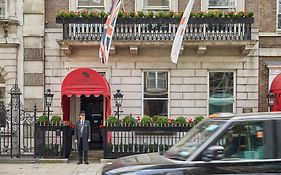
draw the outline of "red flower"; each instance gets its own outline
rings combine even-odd
[[[193,119],[191,118],[189,118],[188,121],[188,123],[193,123]]]

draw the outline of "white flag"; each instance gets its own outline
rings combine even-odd
[[[178,28],[177,32],[175,36],[175,38],[173,42],[171,53],[171,61],[176,64],[177,63],[180,50],[183,38],[185,31],[190,15],[193,6],[194,0],[189,0],[189,2],[184,12]]]

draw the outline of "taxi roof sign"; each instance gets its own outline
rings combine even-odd
[[[213,118],[224,117],[229,117],[235,115],[232,113],[216,113],[209,115],[209,118]]]

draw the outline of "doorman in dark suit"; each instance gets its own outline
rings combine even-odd
[[[78,165],[82,163],[82,158],[84,153],[84,163],[88,165],[89,164],[88,159],[89,142],[91,141],[91,133],[90,122],[87,120],[85,120],[85,112],[83,111],[81,111],[79,115],[79,119],[76,123],[75,132],[75,142],[76,142],[78,146],[79,158]]]

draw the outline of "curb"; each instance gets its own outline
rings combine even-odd
[[[115,160],[117,159],[100,159],[100,163],[106,163],[104,164],[108,163],[111,163]]]
[[[39,159],[35,162],[38,163],[69,163],[69,160],[67,159]]]

